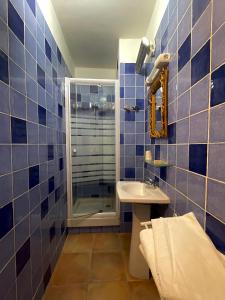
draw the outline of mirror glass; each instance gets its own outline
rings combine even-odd
[[[167,137],[167,119],[168,85],[168,68],[162,68],[159,72],[155,79],[154,79],[150,85],[149,90],[150,112],[150,137],[155,138],[160,138]]]

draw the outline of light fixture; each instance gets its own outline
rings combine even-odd
[[[149,42],[149,40],[145,37],[144,36],[141,40],[141,42],[137,58],[136,63],[136,72],[140,74],[142,70],[142,67],[144,63],[147,54],[148,55],[151,57],[154,56],[155,48],[155,44],[153,42]]]

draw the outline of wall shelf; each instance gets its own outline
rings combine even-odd
[[[159,167],[157,168],[164,167],[169,167],[173,165],[167,162],[168,161],[160,160],[145,160],[146,163],[154,167]]]

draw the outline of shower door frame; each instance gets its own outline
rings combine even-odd
[[[115,190],[115,211],[113,212],[109,212],[97,213],[90,217],[85,216],[83,217],[75,218],[73,212],[73,204],[72,181],[72,164],[71,129],[71,117],[70,94],[70,83],[82,84],[86,83],[95,84],[114,84],[115,88],[115,172],[116,176],[115,181],[115,188],[116,190],[116,184],[120,179],[120,111],[119,84],[119,80],[107,79],[66,78],[65,79],[65,103],[66,125],[66,146],[67,168],[67,202],[68,206],[67,227],[81,227],[104,226],[118,226],[120,223],[120,206],[118,196]]]

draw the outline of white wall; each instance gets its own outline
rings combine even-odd
[[[48,25],[53,36],[61,52],[70,71],[73,76],[74,73],[74,62],[71,55],[65,40],[61,27],[52,4],[51,0],[37,0],[37,1],[42,12]]]
[[[99,79],[116,79],[117,77],[117,73],[116,69],[98,68],[89,68],[75,67],[75,69],[74,73],[76,78],[80,78]]]
[[[132,63],[136,62],[137,57],[141,41],[141,37],[140,39],[119,39],[119,47],[118,52],[119,62],[126,63]],[[146,32],[143,33],[143,36],[145,36],[150,40],[154,41],[156,34],[163,16],[167,7],[169,0],[157,0],[154,7],[152,16],[150,17],[148,28],[146,28]]]
[[[126,63],[132,63],[136,62],[137,57],[140,45],[141,39],[119,39],[119,52],[118,54],[119,58],[119,62]]]

